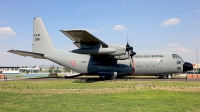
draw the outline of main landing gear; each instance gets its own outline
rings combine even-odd
[[[108,80],[112,80],[118,78],[115,76],[100,76],[99,75],[100,79]]]

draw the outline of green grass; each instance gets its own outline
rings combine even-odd
[[[78,111],[85,112],[83,111],[92,112],[96,111],[103,112],[101,111],[107,112],[111,111],[120,112],[132,112],[159,111],[166,112],[164,111],[177,112],[196,112],[200,111],[200,82],[171,82],[147,81],[143,82],[125,81],[103,81],[91,83],[87,83],[83,81],[65,80],[61,80],[44,80],[36,81],[38,80],[30,81],[10,81],[0,82],[0,111],[4,112],[11,111],[34,111],[52,112],[59,111]]]

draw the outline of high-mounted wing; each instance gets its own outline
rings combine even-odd
[[[99,39],[94,36],[88,32],[84,30],[59,30],[68,37],[73,41],[74,41],[74,43],[77,47],[82,48],[83,48],[83,46],[81,47],[82,46],[76,44],[80,43],[78,44],[83,44],[88,46],[92,46],[99,43],[101,44],[103,48],[109,47],[108,46],[108,45]]]
[[[8,52],[16,54],[23,56],[26,56],[24,57],[29,56],[35,58],[37,58],[44,59],[43,55],[44,57],[44,54],[42,54],[30,52],[17,50],[9,50]]]
[[[60,30],[61,32],[71,39],[74,43],[79,49],[72,50],[72,52],[82,54],[99,55],[114,55],[112,56],[119,55],[124,55],[126,51],[126,50],[125,46],[114,46],[108,45],[88,32],[84,30]]]

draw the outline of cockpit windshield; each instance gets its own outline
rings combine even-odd
[[[180,55],[177,55],[177,59],[181,59]]]
[[[178,55],[176,54],[172,54],[173,59],[178,59]]]
[[[172,54],[173,59],[181,59],[182,61],[183,62],[184,62],[180,55],[174,54]]]

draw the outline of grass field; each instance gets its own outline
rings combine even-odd
[[[53,112],[57,111],[62,112],[62,111],[85,112],[121,112],[135,112],[157,111],[161,112],[165,111],[174,112],[200,112],[200,82],[166,82],[152,81],[154,82],[147,81],[143,82],[135,81],[103,81],[88,83],[84,81],[75,80],[61,80],[57,79],[55,80],[40,80],[12,81],[8,81],[0,82],[0,111],[2,112],[13,111],[18,112],[27,111],[27,112],[31,111],[36,112],[34,111]]]

